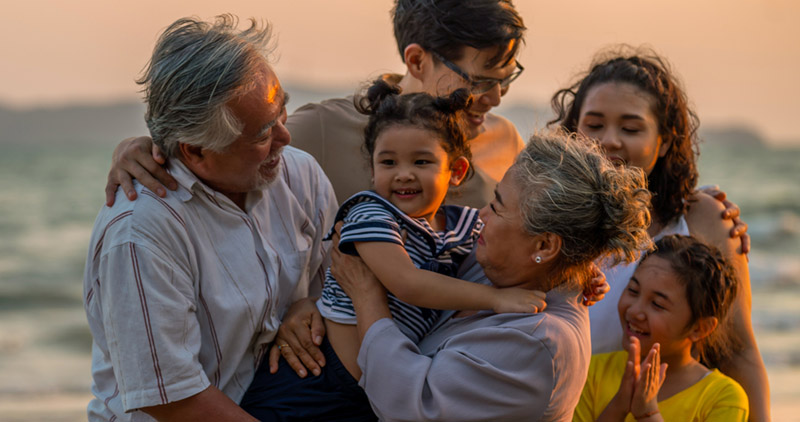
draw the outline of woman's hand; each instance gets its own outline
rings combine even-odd
[[[352,300],[354,307],[358,308],[360,304],[376,300],[379,302],[386,302],[386,290],[373,273],[360,257],[348,255],[341,252],[338,247],[339,233],[342,224],[341,222],[336,225],[336,233],[333,238],[334,244],[331,250],[331,255],[332,259],[331,270],[332,274],[342,288]]]
[[[282,355],[291,368],[302,378],[306,376],[309,369],[314,376],[319,375],[326,362],[323,354],[318,346],[322,344],[322,340],[325,333],[325,327],[321,316],[315,304],[315,299],[305,298],[297,301],[289,309],[283,319],[270,351],[269,357],[270,373],[275,373],[278,368],[278,361]]]
[[[630,411],[637,421],[644,420],[652,421],[661,420],[657,400],[658,393],[664,382],[667,364],[660,364],[660,345],[656,342],[652,347],[644,363],[641,365],[640,372],[637,378],[631,401],[631,406]]]
[[[590,266],[590,271],[591,279],[585,288],[583,294],[583,304],[586,306],[591,306],[603,299],[605,295],[610,289],[610,285],[607,283],[605,275],[593,261]]]
[[[704,193],[720,201],[725,207],[721,215],[721,219],[731,219],[734,225],[730,232],[730,238],[741,237],[741,249],[743,254],[748,254],[750,250],[750,237],[747,232],[748,226],[740,217],[740,210],[738,205],[726,199],[726,193],[720,190],[717,185],[699,187],[699,191]]]
[[[387,291],[360,257],[343,254],[338,247],[341,228],[344,223],[340,222],[336,224],[336,232],[333,237],[333,246],[331,250],[332,263],[331,271],[338,283],[351,299],[356,313],[359,336],[362,340],[371,325],[379,319],[392,317],[388,307]]]
[[[495,289],[492,310],[497,313],[537,313],[543,311],[546,307],[546,296],[545,292],[520,288],[509,288]]]
[[[166,163],[166,159],[150,137],[144,137],[128,138],[122,141],[115,149],[112,155],[112,164],[105,189],[106,197],[106,205],[113,206],[115,199],[115,194],[117,187],[121,187],[129,200],[135,200],[137,195],[134,189],[132,179],[136,179],[143,185],[161,197],[166,196],[165,186],[172,190],[176,190],[178,186],[177,182],[162,166]]]

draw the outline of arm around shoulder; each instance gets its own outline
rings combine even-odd
[[[730,311],[733,319],[732,335],[736,336],[740,346],[731,354],[729,359],[721,364],[720,370],[741,384],[749,397],[750,409],[750,421],[770,421],[769,386],[765,367],[756,342],[751,319],[752,297],[747,258],[740,251],[741,243],[738,239],[729,237],[729,233],[733,223],[729,220],[723,220],[719,217],[724,207],[719,201],[703,193],[698,193],[687,214],[687,222],[692,235],[719,248],[733,268],[739,282],[739,290],[736,301]]]

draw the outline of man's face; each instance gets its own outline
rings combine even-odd
[[[497,49],[493,47],[479,50],[471,47],[463,47],[463,53],[460,59],[451,62],[474,81],[480,81],[490,79],[499,81],[508,77],[517,70],[517,63],[514,58],[507,63],[502,61],[493,67],[487,67],[487,63],[497,54]],[[500,105],[501,97],[508,91],[508,86],[502,87],[500,83],[496,83],[487,91],[478,93],[473,92],[474,101],[467,113],[467,121],[473,133],[478,134],[485,120],[486,114],[494,107]],[[424,83],[426,91],[433,95],[446,95],[459,88],[472,88],[471,84],[461,76],[443,63],[437,61],[434,67],[434,73]]]
[[[263,188],[275,179],[278,173],[280,166],[282,148],[290,142],[290,136],[284,125],[287,117],[285,105],[288,98],[282,89],[275,73],[265,62],[257,68],[257,80],[254,88],[240,96],[229,101],[227,105],[233,114],[244,126],[241,134],[228,148],[221,152],[203,150],[203,173],[201,177],[210,187],[227,195],[245,193]]]

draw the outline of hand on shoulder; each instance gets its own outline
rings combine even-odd
[[[722,212],[726,209],[724,204],[713,197],[703,192],[695,192],[690,199],[689,209],[686,214],[686,219],[690,233],[695,237],[705,242],[715,246],[724,252],[728,253],[740,251],[741,241],[737,238],[730,238],[730,232],[734,224],[731,220],[721,218]]]

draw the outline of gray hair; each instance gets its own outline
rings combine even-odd
[[[591,262],[602,256],[609,256],[616,263],[621,261],[632,262],[642,250],[651,248],[651,240],[647,233],[650,222],[650,193],[647,189],[645,176],[641,169],[616,167],[602,154],[595,143],[585,138],[558,131],[533,135],[511,169],[513,178],[520,189],[520,207],[524,228],[529,234],[552,233],[561,237],[562,243],[560,264],[558,269],[567,280],[579,281]]]
[[[226,105],[230,100],[246,93],[255,86],[255,67],[266,61],[272,50],[271,40],[271,28],[268,23],[259,23],[251,17],[249,29],[237,30],[238,20],[234,15],[219,15],[213,23],[205,22],[192,18],[182,18],[170,25],[160,37],[142,77],[135,82],[143,86],[147,108],[145,119],[154,142],[167,156],[176,157],[179,142],[221,152],[242,134],[243,125]]]

